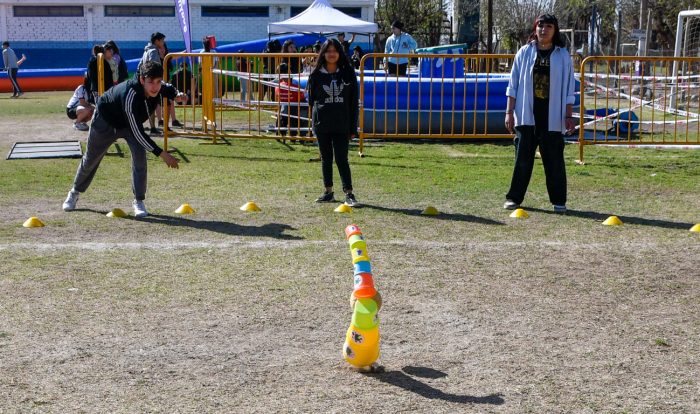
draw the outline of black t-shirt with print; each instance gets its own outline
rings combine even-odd
[[[548,131],[549,88],[550,84],[550,58],[553,48],[546,50],[537,50],[537,57],[533,69],[533,94],[534,98],[533,107],[536,131],[541,129]]]

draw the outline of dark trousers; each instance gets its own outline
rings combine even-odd
[[[298,130],[300,128],[304,128],[308,127],[308,120],[300,118],[308,118],[308,107],[299,105],[299,103],[294,102],[290,103],[286,103],[282,104],[278,118],[278,127],[280,127],[279,134],[286,137],[288,130],[290,136],[306,135],[306,132]]]
[[[349,142],[347,133],[341,134],[317,134],[317,138],[320,150],[322,171],[324,187],[333,187],[333,172],[332,167],[334,156],[339,173],[344,191],[352,191],[351,171],[349,165],[348,156]]]
[[[10,79],[13,89],[13,96],[22,93],[21,89],[17,81],[17,76],[18,68],[11,68],[9,69],[8,70],[8,78]]]
[[[389,62],[388,63],[388,73],[390,74],[402,76],[406,76],[408,63],[396,64]]]
[[[120,137],[124,137],[130,147],[132,162],[132,189],[135,199],[144,201],[147,188],[147,161],[146,150],[139,144],[129,128],[116,129],[111,126],[96,113],[93,118],[86,146],[86,150],[78,167],[74,181],[73,188],[81,193],[87,190],[93,179],[101,161],[112,144]]]
[[[550,202],[554,205],[566,205],[567,186],[564,156],[564,142],[562,134],[558,132],[536,131],[534,126],[518,126],[516,130],[516,158],[510,188],[505,198],[521,204],[524,199],[531,178],[537,146],[539,146],[546,178],[546,184]]]

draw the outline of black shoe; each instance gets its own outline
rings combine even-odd
[[[183,127],[183,125],[180,121],[176,120],[173,120],[172,122],[172,126],[175,127]]]
[[[347,193],[346,195],[345,202],[344,204],[350,207],[355,207],[359,206],[359,202],[356,199],[353,193]]]
[[[317,203],[326,202],[331,202],[335,201],[334,198],[334,193],[332,192],[324,192],[322,195],[315,200]]]
[[[158,126],[161,127],[165,126],[164,125],[164,121],[163,120],[159,120],[158,122]]]
[[[160,135],[161,133],[161,131],[157,128],[154,127],[150,128],[150,134],[155,135]]]

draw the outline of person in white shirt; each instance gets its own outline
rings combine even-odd
[[[88,82],[87,73],[84,78],[84,83],[78,86],[75,90],[66,107],[66,113],[69,119],[74,120],[74,128],[81,131],[88,131],[89,128],[86,122],[91,119],[95,108],[88,102],[89,94],[87,86]]]
[[[405,54],[414,52],[417,47],[417,43],[410,34],[403,32],[404,24],[399,21],[394,21],[391,26],[393,34],[387,39],[385,46],[385,54]],[[389,74],[401,76],[406,76],[408,63],[408,57],[389,57],[385,59],[385,70]]]

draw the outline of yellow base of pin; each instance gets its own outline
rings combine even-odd
[[[336,212],[341,213],[350,213],[353,211],[351,207],[345,204],[341,204],[333,210]]]
[[[421,216],[422,215],[434,216],[439,215],[439,211],[434,207],[432,206],[428,206],[421,212]]]
[[[529,214],[523,209],[521,208],[517,208],[519,209],[514,210],[510,215],[511,218],[524,219],[529,218]]]

